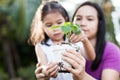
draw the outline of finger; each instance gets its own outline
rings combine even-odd
[[[76,55],[74,56],[78,58],[77,62],[79,62],[79,58],[80,59],[84,61],[85,61],[85,58],[79,53],[73,50],[66,50],[68,53],[66,53],[68,56],[69,52],[71,54]],[[70,57],[72,57],[71,55]]]
[[[46,77],[45,76],[45,74],[41,73],[37,74],[36,77],[38,79]]]
[[[36,65],[36,67],[39,67],[41,65],[39,61]]]
[[[57,63],[49,63],[47,69],[48,73],[50,73],[55,70],[59,68],[58,67]]]
[[[74,75],[76,75],[75,70],[73,68],[65,66],[64,64],[63,66],[66,70]]]
[[[67,52],[63,54],[65,56],[70,58],[74,60],[79,64],[83,63],[85,61],[84,57],[80,54],[73,50],[67,50]]]
[[[55,71],[50,72],[50,76],[54,77],[55,79],[57,77],[58,71],[58,67],[55,67],[57,68],[53,70]]]
[[[86,61],[84,57],[80,54],[73,50],[68,50],[68,52],[74,55],[75,55],[75,57],[71,56],[69,57],[74,57],[72,59],[76,61],[78,64],[86,66],[85,65]],[[68,53],[68,55],[69,55],[69,54]]]
[[[70,40],[72,41],[70,42],[75,43],[80,41],[79,36],[76,36]]]
[[[71,34],[70,39],[70,41],[73,37],[74,39],[75,34]]]
[[[70,38],[70,40],[73,44],[74,43],[81,41],[79,39],[79,35],[72,34]]]
[[[73,33],[70,37],[70,41],[72,42],[76,35],[74,34]]]
[[[77,62],[74,60],[66,56],[62,56],[62,59],[68,63],[75,68],[78,68],[79,66],[78,62]]]
[[[57,66],[57,63],[53,62],[50,62],[46,65],[48,66],[47,70],[53,68],[55,66]]]
[[[63,56],[68,57],[74,60],[76,61],[74,62],[78,62],[76,63],[80,64],[80,60],[76,55],[69,52],[65,52],[67,53],[63,53]]]
[[[42,72],[42,68],[41,67],[38,67],[37,69],[36,67],[35,74],[41,73]]]

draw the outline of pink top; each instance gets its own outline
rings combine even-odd
[[[114,44],[110,42],[107,42],[105,48],[102,61],[101,62],[98,68],[99,69],[97,69],[94,71],[93,72],[90,68],[91,66],[91,62],[89,61],[87,61],[86,65],[86,69],[87,73],[94,77],[95,78],[101,80],[101,75],[103,70],[106,69],[112,69],[118,71],[120,74],[120,49]]]

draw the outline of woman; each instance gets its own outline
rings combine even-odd
[[[101,9],[98,4],[90,2],[84,2],[77,8],[73,16],[73,22],[79,24],[81,27],[83,31],[84,31],[88,38],[91,42],[95,49],[96,53],[96,57],[94,61],[92,62],[91,62],[87,60],[85,61],[80,55],[73,51],[68,51],[68,52],[63,54],[63,59],[72,65],[75,69],[73,69],[66,67],[65,68],[72,73],[73,73],[76,79],[77,80],[94,80],[94,78],[98,79],[99,80],[117,80],[119,79],[120,69],[120,50],[116,45],[111,42],[109,42],[105,41],[105,35],[106,31],[105,27],[106,28],[104,15]],[[71,52],[71,56],[70,54]],[[86,65],[86,67],[84,66]],[[85,63],[86,61],[86,64]]]

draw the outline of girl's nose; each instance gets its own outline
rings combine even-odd
[[[57,27],[52,30],[56,31],[61,29],[62,28],[58,25],[55,26]]]

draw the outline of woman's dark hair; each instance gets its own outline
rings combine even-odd
[[[43,6],[41,16],[42,14],[41,19],[43,22],[44,17],[48,14],[50,13],[59,12],[64,18],[67,23],[69,20],[69,16],[67,12],[63,6],[59,3],[56,1],[50,1],[52,2],[48,2]],[[47,35],[45,33],[45,41],[44,42],[46,43],[48,39],[49,39]],[[57,17],[57,16],[56,15],[56,17]]]
[[[82,3],[76,10],[73,16],[72,21],[73,21],[77,11],[79,11],[77,10],[83,6],[86,6],[87,5],[92,7],[96,9],[97,13],[98,21],[98,26],[97,37],[95,49],[96,55],[96,57],[92,64],[91,68],[92,70],[96,70],[99,66],[100,62],[101,62],[104,51],[105,46],[106,42],[105,39],[106,27],[105,18],[102,10],[100,6],[96,3],[91,2],[87,1],[87,2]]]

